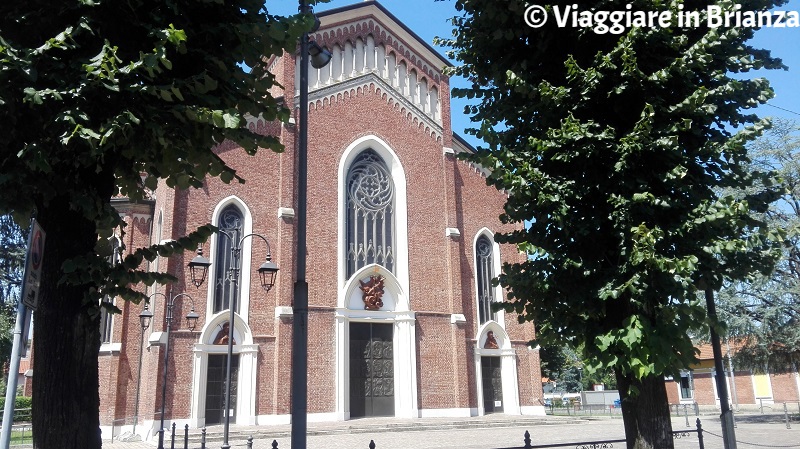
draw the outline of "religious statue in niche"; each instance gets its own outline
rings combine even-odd
[[[494,335],[493,331],[488,331],[486,337],[485,343],[484,345],[484,349],[499,349],[499,346],[497,341]]]
[[[225,322],[222,326],[221,330],[217,334],[213,341],[213,345],[228,345],[229,333],[230,329],[229,326],[229,322]],[[235,339],[232,345],[236,345]]]
[[[384,293],[384,284],[385,280],[381,275],[370,276],[368,283],[360,280],[360,289],[363,293],[362,298],[365,306],[365,310],[379,310],[383,306],[382,297]]]

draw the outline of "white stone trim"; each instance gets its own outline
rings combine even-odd
[[[148,349],[153,346],[163,346],[166,342],[166,332],[162,331],[155,331],[150,334],[148,341]]]
[[[794,375],[797,388],[797,391],[796,391],[798,399],[800,400],[800,372],[796,364],[792,364],[795,371]]]
[[[279,206],[277,216],[278,214],[278,218],[285,218],[289,219],[295,217],[295,212],[293,208],[285,207],[280,207]]]
[[[280,415],[260,415],[256,416],[256,425],[260,426],[267,425],[286,425],[291,424],[291,414],[282,414]]]
[[[520,412],[522,415],[535,416],[545,416],[546,412],[545,407],[540,405],[541,406],[520,406]]]
[[[472,408],[444,408],[442,409],[420,409],[419,414],[419,418],[457,418],[474,416]]]
[[[445,236],[448,237],[453,238],[457,238],[461,236],[461,233],[458,228],[449,227],[445,229]]]
[[[453,148],[449,147],[443,147],[443,154],[446,155],[453,155],[455,154],[455,150]]]
[[[500,357],[503,401],[503,413],[509,415],[521,415],[519,400],[519,390],[516,357],[516,351],[511,345],[510,339],[504,329],[497,323],[491,320],[480,327],[476,339],[474,350],[475,357],[476,387],[478,404],[478,415],[485,415],[485,410],[483,404],[481,357],[488,356]],[[486,334],[492,330],[498,343],[499,349],[483,349],[486,338]]]
[[[253,238],[249,237],[242,244],[242,250],[240,256],[240,261],[239,302],[239,312],[245,321],[249,321],[249,315],[251,264]],[[220,201],[216,206],[212,214],[212,225],[219,226],[219,213],[227,206],[234,204],[241,210],[243,217],[243,237],[253,232],[251,211],[244,201],[235,195],[231,195]],[[212,264],[207,276],[206,317],[213,316],[214,294],[214,287],[216,280],[216,272],[213,265],[216,260],[218,244],[221,237],[218,233],[214,233],[211,239],[210,249],[207,255]]]
[[[287,425],[291,424],[291,414],[281,414],[279,415],[258,415],[256,418],[256,425],[260,426],[281,425]],[[311,413],[307,415],[307,422],[330,422],[341,421],[338,417],[338,413]]]
[[[289,319],[293,317],[293,308],[290,306],[276,306],[275,309],[275,319]]]
[[[457,324],[466,323],[466,319],[464,314],[451,314],[451,318],[450,320],[451,324]]]
[[[257,419],[255,412],[256,408],[257,359],[259,345],[253,343],[252,331],[240,315],[234,314],[234,340],[237,344],[233,345],[233,354],[240,354],[237,384],[236,411],[235,416],[237,425],[256,425]],[[225,310],[210,318],[204,326],[200,333],[199,342],[194,345],[192,395],[190,417],[189,421],[190,427],[199,428],[205,426],[205,405],[207,380],[208,358],[209,354],[227,354],[227,345],[217,345],[209,344],[219,331],[219,327],[229,319],[229,310]]]
[[[119,353],[121,350],[121,343],[102,343],[99,349],[99,355],[110,355],[115,353]]]

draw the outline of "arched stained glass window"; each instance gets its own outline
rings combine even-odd
[[[477,239],[476,246],[476,272],[478,295],[478,302],[479,322],[482,324],[490,320],[496,320],[496,315],[491,309],[491,305],[494,301],[494,288],[491,281],[494,276],[493,267],[493,245],[491,240],[483,234]]]
[[[348,172],[346,183],[347,228],[346,245],[347,278],[351,277],[358,269],[371,264],[383,265],[389,272],[394,272],[395,257],[394,250],[394,213],[395,193],[393,181],[384,161],[374,150],[368,149],[361,153],[353,162]]]
[[[213,312],[216,313],[228,309],[231,297],[231,288],[232,284],[228,281],[228,275],[234,263],[232,249],[233,242],[237,242],[243,237],[243,214],[241,210],[234,205],[229,205],[221,211],[217,225],[219,229],[226,232],[231,238],[231,239],[222,235],[217,235],[217,248],[214,262],[215,270],[214,299],[214,307]],[[234,310],[239,313],[238,304],[234,304]],[[239,288],[238,282],[235,288]],[[240,292],[236,292],[237,298]]]

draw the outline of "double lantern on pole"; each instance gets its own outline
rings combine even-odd
[[[222,449],[230,449],[230,444],[228,443],[230,420],[231,385],[234,332],[235,308],[237,302],[239,276],[241,271],[240,258],[243,243],[248,238],[260,238],[267,246],[267,253],[264,261],[257,270],[262,288],[267,292],[274,286],[278,270],[277,265],[271,261],[271,249],[269,243],[265,237],[259,234],[253,233],[244,236],[237,240],[234,234],[219,229],[217,233],[220,239],[224,237],[230,240],[231,246],[231,253],[233,262],[228,270],[225,280],[230,286],[230,298],[228,306],[229,311],[225,392],[224,427]],[[189,264],[192,281],[197,288],[204,283],[211,262],[202,255],[202,247],[199,247],[197,254]]]
[[[255,233],[246,235],[237,241],[234,236],[223,230],[218,230],[218,235],[226,237],[231,240],[232,248],[233,263],[225,279],[231,286],[231,293],[229,307],[229,329],[227,355],[227,366],[225,391],[224,438],[222,449],[230,448],[228,441],[230,419],[231,371],[231,363],[233,350],[234,308],[237,301],[237,287],[239,274],[241,270],[239,258],[244,240],[250,237],[257,237],[263,240],[267,246],[267,254],[265,260],[258,269],[260,282],[265,291],[269,291],[275,283],[278,268],[271,260],[271,253],[270,246],[265,237]],[[142,331],[148,328],[153,317],[153,313],[148,307],[150,299],[158,295],[163,296],[167,303],[166,318],[166,337],[162,386],[161,416],[160,420],[158,449],[164,449],[164,426],[166,395],[166,391],[170,345],[170,333],[175,303],[178,298],[188,298],[191,303],[191,310],[186,316],[187,326],[192,332],[196,327],[199,315],[195,310],[194,299],[186,293],[180,293],[170,297],[162,293],[155,293],[148,298],[144,310],[139,314]],[[192,282],[198,289],[204,282],[211,263],[202,253],[202,247],[199,247],[196,255],[188,265]]]
[[[167,302],[167,308],[165,320],[166,332],[166,337],[163,374],[162,383],[162,394],[159,435],[158,449],[164,449],[164,426],[166,393],[166,388],[168,377],[168,366],[170,346],[170,338],[173,316],[173,310],[177,299],[182,298],[188,298],[191,303],[191,310],[186,316],[187,326],[192,332],[196,327],[199,318],[199,314],[195,312],[195,307],[193,298],[185,292],[170,296],[157,292],[148,297],[145,308],[139,315],[143,330],[146,329],[145,323],[149,328],[149,323],[153,316],[147,305],[154,296],[162,296]]]

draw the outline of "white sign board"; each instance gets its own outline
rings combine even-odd
[[[34,221],[29,239],[28,253],[26,259],[25,277],[23,289],[23,300],[26,306],[32,310],[36,310],[38,303],[38,297],[41,278],[42,264],[46,234],[36,221]]]

